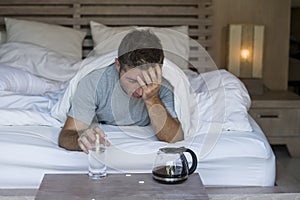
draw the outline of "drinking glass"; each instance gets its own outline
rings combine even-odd
[[[92,144],[92,148],[89,151],[88,156],[89,168],[89,172],[88,174],[91,179],[96,179],[96,180],[105,178],[106,176],[106,163],[105,165],[106,157],[106,148],[104,144],[105,144],[105,138],[100,138],[98,134],[96,136],[96,141]]]

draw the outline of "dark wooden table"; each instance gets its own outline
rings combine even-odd
[[[208,198],[201,180],[198,174],[192,174],[185,182],[178,184],[165,184],[159,183],[152,179],[152,174],[137,173],[135,174],[108,174],[106,178],[102,180],[90,180],[87,174],[49,174],[45,175],[36,196],[36,200],[51,200],[55,199],[60,200],[73,199],[71,200],[82,199],[88,200],[109,199],[135,200],[160,199],[170,199],[207,200]]]

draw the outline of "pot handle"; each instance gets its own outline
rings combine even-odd
[[[197,157],[195,153],[190,149],[186,148],[185,152],[191,153],[190,154],[192,157],[192,165],[189,169],[189,176],[191,174],[196,170],[197,166]]]

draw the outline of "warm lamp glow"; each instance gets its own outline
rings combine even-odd
[[[242,59],[247,60],[250,58],[250,51],[247,49],[242,49],[241,51],[241,55]]]
[[[228,45],[228,52],[227,67],[229,71],[238,77],[243,78],[262,78],[263,56],[264,31],[264,25],[244,24],[229,24]]]

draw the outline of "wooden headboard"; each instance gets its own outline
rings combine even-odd
[[[83,45],[83,54],[86,56],[93,46],[89,25],[91,20],[110,26],[116,26],[139,25],[144,26],[167,27],[178,25],[189,25],[189,36],[200,43],[211,55],[212,35],[212,0],[0,0],[0,30],[5,30],[4,17],[10,17],[45,22],[53,24],[57,24],[83,30],[88,33]],[[191,46],[190,62],[196,64],[198,59],[196,47]]]

